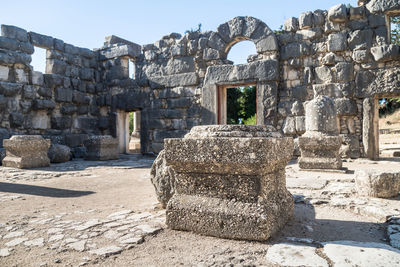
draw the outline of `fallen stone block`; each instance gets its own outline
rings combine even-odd
[[[16,135],[8,139],[3,140],[3,145],[6,150],[6,156],[2,162],[3,166],[7,167],[22,168],[37,168],[50,166],[50,161],[47,155],[48,150],[50,146],[50,139],[43,139],[43,137],[38,135]]]
[[[157,197],[163,208],[166,208],[168,202],[175,192],[175,172],[171,167],[167,165],[165,158],[165,150],[162,150],[158,155],[152,166],[151,171],[151,181],[155,189]]]
[[[284,226],[286,222],[293,214],[294,204],[292,196],[287,190],[285,184],[285,166],[292,156],[293,150],[293,138],[285,138],[272,127],[263,126],[221,125],[211,126],[196,126],[183,138],[165,139],[165,155],[166,163],[176,172],[175,187],[175,193],[168,202],[166,214],[168,227],[177,230],[192,231],[201,234],[225,238],[249,240],[266,240]]]
[[[56,144],[52,144],[48,152],[48,156],[50,160],[51,163],[61,163],[69,161],[72,157],[71,150],[68,146]]]
[[[364,170],[356,170],[355,175],[356,189],[359,195],[372,197],[385,198],[389,198],[398,196],[400,192],[400,171],[386,171]]]
[[[89,139],[84,141],[84,144],[87,150],[85,158],[87,160],[113,160],[119,158],[118,140],[108,135],[103,136],[90,136]]]

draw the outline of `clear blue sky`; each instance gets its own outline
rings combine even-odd
[[[325,0],[321,1],[311,0],[208,0],[195,1],[175,0],[144,0],[140,1],[115,0],[111,1],[97,0],[24,0],[14,1],[8,0],[1,3],[1,12],[0,23],[13,25],[21,27],[29,31],[33,31],[59,38],[73,45],[90,48],[97,48],[102,46],[105,36],[113,34],[142,45],[155,42],[165,35],[172,32],[184,33],[188,29],[197,27],[198,23],[202,23],[202,31],[215,30],[221,24],[236,16],[253,16],[265,22],[272,29],[278,29],[285,19],[293,16],[298,17],[300,13],[320,9],[327,9],[339,3],[348,3],[357,7],[357,0]],[[251,54],[242,49],[243,53]]]

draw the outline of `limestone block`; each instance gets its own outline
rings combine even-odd
[[[286,19],[284,23],[283,29],[286,31],[296,32],[299,28],[299,22],[297,18],[293,17]]]
[[[303,169],[339,169],[342,167],[342,163],[339,152],[342,143],[342,139],[338,134],[338,129],[336,117],[336,109],[333,100],[326,96],[318,96],[306,104],[305,111],[305,126],[306,132],[302,136],[298,138],[301,155],[299,162],[299,167]]]
[[[69,161],[72,157],[71,150],[68,146],[57,144],[51,144],[50,148],[48,152],[48,156],[49,158],[51,163],[61,163]]]
[[[368,10],[375,13],[379,12],[398,11],[400,8],[400,3],[396,0],[384,0],[386,1],[378,0],[371,0],[366,6]]]
[[[342,142],[341,136],[326,136],[322,134],[318,133],[308,133],[306,132],[303,136],[299,137],[299,145],[301,153],[301,157],[299,159],[299,167],[302,169],[339,169],[342,167],[342,163],[339,152]]]
[[[361,6],[357,7],[351,7],[350,10],[350,20],[359,20],[365,18],[366,12],[365,6]]]
[[[32,128],[35,129],[46,129],[50,128],[50,121],[49,116],[48,116],[46,111],[38,111],[32,118]]]
[[[300,29],[305,29],[312,28],[313,26],[313,13],[311,12],[303,12],[299,17],[299,25]]]
[[[314,26],[315,27],[323,28],[320,26],[323,26],[325,23],[326,11],[322,10],[315,10],[313,14]]]
[[[28,36],[27,31],[21,28],[15,27],[17,26],[6,25],[2,24],[4,25],[1,25],[1,35],[12,39],[15,39],[22,42],[27,42],[28,40]]]
[[[225,238],[252,240],[266,240],[280,229],[293,214],[293,198],[287,190],[285,184],[285,166],[292,156],[293,150],[293,138],[284,138],[271,127],[263,126],[219,125],[217,126],[197,126],[192,128],[191,132],[181,139],[165,139],[165,155],[166,163],[176,172],[175,187],[175,193],[167,205],[167,226],[173,229],[196,232],[202,234]]]
[[[166,208],[168,202],[175,193],[175,177],[176,175],[174,170],[166,163],[165,156],[165,150],[162,150],[158,155],[156,159],[153,163],[151,170],[151,181],[155,189],[158,201],[160,202],[163,208]]]
[[[346,34],[342,33],[333,33],[328,36],[328,51],[331,52],[336,52],[343,51],[347,49],[347,39]]]
[[[55,38],[48,36],[44,35],[33,32],[29,32],[29,36],[32,43],[35,46],[47,49],[51,49],[54,47],[54,43],[53,39]]]
[[[15,69],[15,71],[16,77],[15,77],[17,82],[22,83],[27,83],[28,81],[28,75],[25,71],[24,69]]]
[[[343,83],[352,81],[353,79],[353,66],[351,63],[341,62],[340,62],[335,65],[336,73],[336,78],[337,82],[343,82]]]
[[[325,66],[323,66],[315,68],[315,74],[316,82],[319,83],[329,83],[333,81],[333,77],[332,72],[329,67]]]
[[[85,157],[86,160],[109,160],[118,159],[119,155],[118,140],[108,135],[103,136],[90,136],[88,139],[84,141],[84,145],[87,149],[87,153]]]
[[[24,169],[25,168],[35,168],[46,167],[50,165],[50,161],[47,155],[48,150],[50,146],[50,140],[42,137],[38,135],[16,135],[8,139],[3,140],[3,145],[6,150],[6,156],[2,162],[4,167],[11,167]]]
[[[336,109],[333,101],[331,98],[324,96],[318,96],[307,103],[305,107],[306,121],[306,130],[312,132],[320,132],[334,135],[339,133],[338,132],[336,120]]]
[[[2,94],[5,96],[11,97],[15,96],[21,92],[22,90],[23,85],[21,84],[5,82],[0,82],[0,94]]]
[[[328,14],[328,18],[330,21],[338,23],[345,22],[347,21],[347,10],[346,5],[342,4],[339,4],[329,9]]]
[[[400,53],[398,45],[394,45],[392,44],[390,45],[384,45],[376,47],[372,47],[371,49],[371,53],[376,61],[380,62],[384,62],[394,60],[399,58],[399,53]]]
[[[44,84],[44,80],[43,75],[41,72],[36,71],[32,71],[32,83],[33,85],[37,85],[42,86]]]
[[[0,81],[7,81],[9,76],[9,68],[5,66],[0,66]]]
[[[363,196],[375,197],[382,198],[389,198],[398,196],[400,192],[400,171],[388,171],[366,170],[357,170],[355,173],[356,189],[358,193]]]
[[[286,135],[292,135],[296,134],[295,119],[294,117],[287,117],[285,120],[283,128],[283,133]]]

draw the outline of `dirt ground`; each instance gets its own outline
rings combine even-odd
[[[290,241],[310,244],[318,248],[322,242],[344,240],[388,244],[385,219],[388,214],[400,213],[399,198],[388,200],[378,200],[360,199],[354,195],[354,169],[366,168],[398,169],[399,161],[385,161],[376,163],[365,160],[345,162],[345,166],[352,170],[349,174],[306,172],[300,171],[294,161],[287,167],[287,184],[295,199],[295,214],[281,232],[266,242],[253,242],[222,239],[202,236],[188,232],[173,231],[165,227],[165,211],[160,208],[150,181],[150,168],[154,158],[138,156],[124,156],[119,161],[97,162],[73,161],[38,170],[19,170],[0,167],[0,256],[0,266],[204,266],[276,266],[266,262],[266,253],[272,245]],[[380,205],[384,205],[386,210],[382,209]]]

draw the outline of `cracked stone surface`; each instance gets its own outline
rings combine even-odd
[[[266,242],[247,242],[201,236],[192,233],[169,230],[165,225],[165,211],[158,202],[150,180],[150,167],[154,158],[131,156],[123,156],[120,160],[107,162],[72,161],[37,170],[19,170],[1,167],[0,172],[7,175],[0,176],[0,266],[7,266],[154,266],[176,265],[193,266],[268,266],[272,264],[276,266],[338,266],[344,261],[368,267],[358,258],[366,252],[374,259],[380,259],[375,265],[398,266],[400,224],[399,197],[388,199],[360,197],[355,192],[354,170],[371,168],[387,170],[398,168],[398,161],[383,161],[375,162],[360,160],[344,162],[345,167],[349,168],[349,173],[325,173],[300,171],[296,163],[292,162],[286,167],[287,185],[296,202],[294,216],[279,234]],[[35,179],[29,178],[34,172]],[[333,253],[342,250],[346,252]]]

